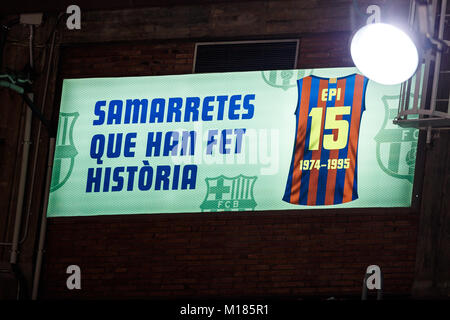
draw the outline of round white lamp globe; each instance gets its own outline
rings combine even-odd
[[[373,23],[365,26],[358,30],[352,39],[351,44],[351,54],[353,61],[358,69],[367,77],[372,80],[381,84],[390,85],[398,84],[403,82],[410,78],[416,71],[418,64],[418,52],[416,47],[413,42],[407,34],[393,25],[381,23]]]

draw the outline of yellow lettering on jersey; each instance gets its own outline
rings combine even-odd
[[[323,89],[321,95],[321,100],[323,101],[327,101],[328,89]]]
[[[332,101],[334,96],[338,100],[340,100],[341,92],[341,88],[332,88],[328,89],[323,89],[321,93],[321,101]]]
[[[336,90],[335,88],[331,88],[330,90],[329,88],[329,95],[328,100],[331,101],[333,96],[336,96]]]

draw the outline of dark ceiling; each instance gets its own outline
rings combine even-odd
[[[70,0],[50,0],[46,1],[28,0],[17,0],[9,1],[3,0],[0,11],[0,15],[19,14],[21,13],[44,12],[48,13],[53,12],[65,12],[67,7],[74,4],[78,5],[82,11],[103,10],[109,10],[133,8],[140,8],[156,6],[162,6],[185,5],[203,3],[234,2],[240,2],[240,0],[157,0],[76,0],[78,1]]]

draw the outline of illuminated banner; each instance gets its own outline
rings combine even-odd
[[[48,211],[48,217],[120,214],[279,210],[361,207],[408,207],[411,201],[418,133],[417,129],[402,129],[391,123],[397,111],[400,87],[379,85],[359,74],[356,68],[268,71],[144,77],[74,79],[64,79]]]

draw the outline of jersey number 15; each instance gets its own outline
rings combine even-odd
[[[345,147],[347,143],[349,132],[349,124],[347,120],[339,120],[335,118],[340,115],[348,115],[351,111],[351,107],[347,106],[342,106],[338,107],[330,107],[325,109],[326,113],[324,129],[337,129],[337,139],[334,140],[334,134],[323,134],[323,148],[325,149],[332,150],[341,149]],[[311,109],[309,116],[311,119],[311,125],[309,145],[309,150],[318,150],[320,141],[323,113],[324,108],[316,107]]]

